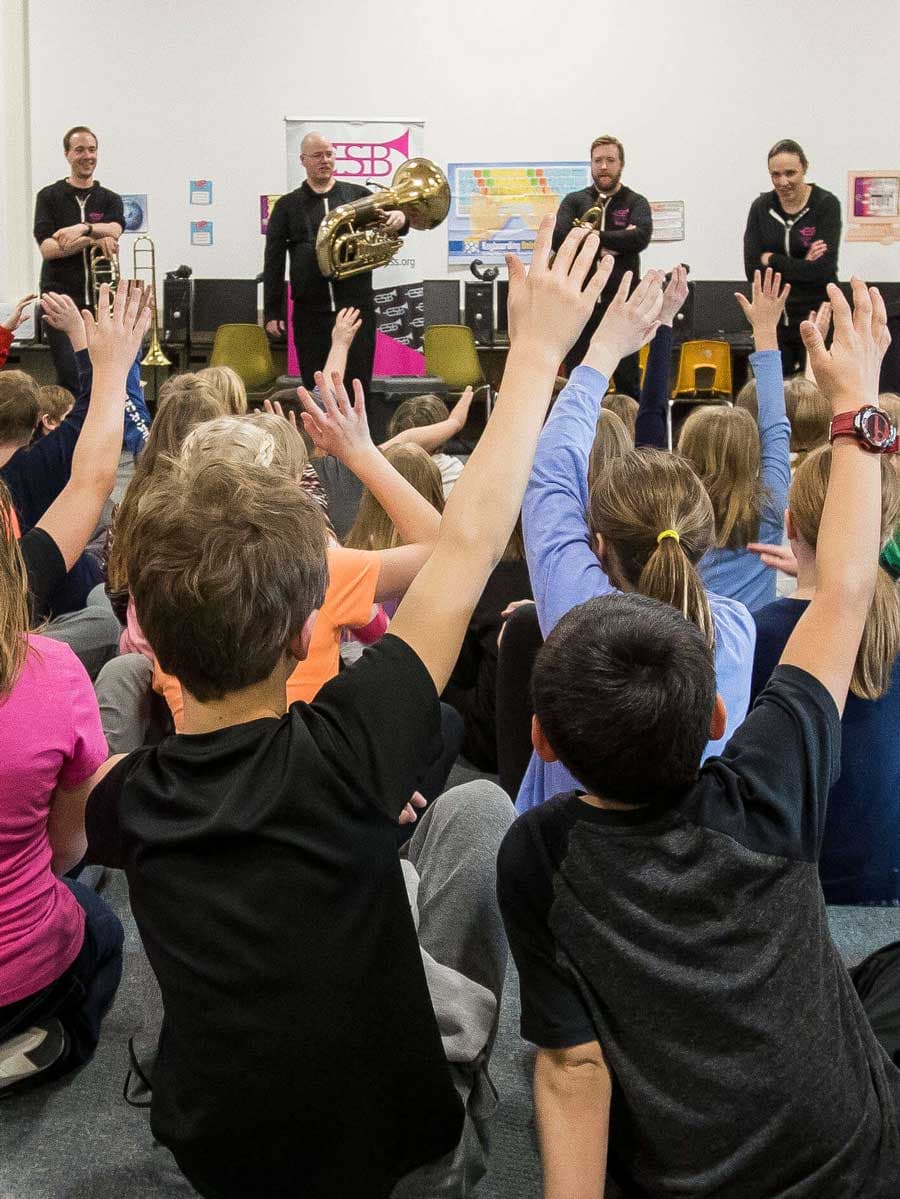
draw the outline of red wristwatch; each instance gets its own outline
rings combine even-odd
[[[900,447],[897,431],[887,413],[876,407],[869,405],[861,408],[857,411],[850,411],[838,414],[831,420],[829,432],[829,441],[833,442],[839,436],[855,437],[863,450],[874,453],[896,453]]]

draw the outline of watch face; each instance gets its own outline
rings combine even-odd
[[[896,438],[896,431],[887,414],[879,409],[872,407],[862,408],[858,414],[859,430],[866,441],[872,446],[880,449],[890,446]]]

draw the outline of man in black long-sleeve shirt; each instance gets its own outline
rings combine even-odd
[[[621,176],[624,165],[624,149],[619,139],[606,135],[594,139],[590,151],[593,186],[565,195],[558,211],[553,240],[554,251],[559,248],[576,219],[581,219],[589,209],[600,208],[601,214],[597,228],[600,238],[600,254],[615,255],[615,266],[594,313],[565,361],[568,372],[582,361],[594,332],[617,290],[624,274],[629,270],[633,274],[631,291],[640,280],[640,253],[650,242],[653,228],[650,205],[645,197],[622,184]],[[640,381],[638,355],[623,358],[615,373],[615,384],[619,391],[637,398]]]
[[[334,179],[334,149],[321,133],[308,133],[302,141],[300,157],[307,176],[303,184],[277,201],[267,227],[264,267],[264,318],[267,332],[274,337],[285,332],[285,259],[290,252],[290,279],[293,302],[293,330],[304,383],[310,390],[314,385],[314,372],[322,369],[329,353],[335,316],[341,308],[352,307],[359,309],[362,325],[349,351],[346,379],[360,378],[367,397],[370,390],[376,333],[372,278],[370,270],[342,280],[325,278],[319,270],[316,254],[316,236],[326,214],[337,206],[371,195],[367,188]],[[407,229],[406,216],[398,210],[385,212],[383,229],[395,235]]]

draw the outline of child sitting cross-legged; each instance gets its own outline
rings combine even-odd
[[[494,853],[513,813],[507,799],[489,784],[449,792],[432,805],[406,851],[417,876],[418,937],[396,846],[397,821],[411,818],[414,782],[433,754],[439,726],[438,696],[447,681],[475,604],[513,529],[558,366],[596,305],[604,273],[585,281],[598,251],[598,236],[574,229],[549,266],[553,219],[542,221],[529,273],[510,255],[510,351],[497,406],[446,508],[436,544],[399,607],[390,632],[355,665],[325,683],[312,703],[285,704],[285,683],[310,646],[329,580],[324,519],[290,477],[267,466],[206,459],[159,477],[141,504],[127,572],[140,622],[163,668],[181,679],[185,700],[184,733],[121,759],[91,793],[86,818],[91,857],[126,870],[134,915],[162,992],[165,1016],[153,1077],[152,1129],[203,1196],[229,1196],[384,1197],[417,1166],[433,1172],[414,1194],[468,1194],[480,1170],[469,1167],[449,1188],[446,1175],[461,1155],[480,1154],[475,1137],[462,1137],[465,1096],[479,1083],[479,1063],[491,1038],[505,956],[494,896]],[[353,404],[326,388],[324,412],[307,402],[319,445],[347,441],[346,460],[387,507],[395,473],[355,422]],[[426,983],[431,959],[464,1005],[452,1026],[439,1027],[443,997]]]
[[[819,381],[845,431],[835,439],[818,537],[816,587],[754,707],[719,755],[701,764],[706,741],[720,737],[726,724],[712,650],[700,630],[670,605],[631,593],[592,600],[565,615],[546,641],[534,671],[534,744],[543,759],[562,758],[579,785],[519,818],[504,840],[498,863],[498,896],[520,979],[523,1035],[536,1044],[535,1104],[547,1199],[598,1199],[609,1176],[625,1195],[893,1199],[900,1191],[900,945],[887,946],[848,973],[831,939],[817,870],[830,792],[840,768],[841,718],[875,586],[882,521],[880,439],[887,422],[870,417],[864,446],[852,432],[853,412],[877,398],[878,368],[888,339],[883,301],[853,280],[854,312],[834,285],[835,335],[829,352],[809,321],[801,329]]]

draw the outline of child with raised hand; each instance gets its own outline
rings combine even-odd
[[[11,534],[9,494],[0,484],[0,1099],[25,1085],[64,1074],[90,1059],[121,974],[123,932],[117,917],[91,889],[62,876],[82,859],[85,847],[83,817],[86,800],[108,754],[89,677],[68,646],[28,631],[55,586],[82,552],[115,481],[121,441],[126,377],[150,320],[136,289],[127,300],[125,283],[120,284],[111,314],[105,286],[96,320],[85,314],[87,345],[94,368],[91,401],[72,460],[70,479],[37,523],[17,541]]]
[[[693,465],[710,495],[716,517],[716,544],[700,565],[701,578],[711,591],[741,601],[751,612],[776,599],[776,576],[749,547],[749,543],[780,544],[783,538],[785,505],[790,478],[790,426],[785,413],[784,390],[777,339],[777,329],[791,285],[781,288],[781,277],[768,267],[763,278],[755,271],[750,300],[736,292],[736,297],[752,327],[756,352],[749,358],[757,381],[758,425],[743,407],[703,406],[691,413],[681,431],[677,448]]]
[[[663,449],[668,446],[668,407],[670,392],[670,373],[674,335],[673,329],[675,318],[683,306],[689,293],[687,267],[678,263],[672,270],[663,293],[663,301],[659,316],[659,326],[650,345],[640,396],[638,411],[635,422],[634,436],[635,446],[651,446]]]
[[[887,421],[864,416],[865,447],[851,431],[855,409],[874,402],[887,325],[881,298],[853,280],[854,313],[832,285],[836,335],[829,353],[811,324],[802,325],[803,339],[839,426],[818,533],[816,590],[787,642],[774,675],[721,755],[701,765],[703,745],[725,727],[709,643],[671,606],[629,593],[592,601],[571,611],[548,637],[534,672],[535,743],[546,759],[559,755],[579,781],[576,790],[523,815],[506,836],[498,861],[498,896],[520,980],[523,1035],[536,1044],[535,1103],[547,1199],[596,1199],[609,1176],[627,1194],[893,1199],[900,1191],[900,950],[895,943],[847,972],[831,939],[816,864],[840,757],[841,719],[876,581],[882,517],[880,457]]]
[[[560,394],[541,436],[523,507],[526,552],[540,626],[545,637],[572,607],[615,590],[636,591],[671,604],[699,626],[708,644],[715,647],[717,678],[728,709],[728,733],[739,725],[747,709],[754,637],[753,619],[741,603],[705,592],[696,567],[716,535],[712,507],[698,476],[682,458],[647,447],[610,459],[590,491],[588,487],[589,456],[602,396],[620,355],[633,353],[653,335],[663,302],[660,273],[649,272],[629,299],[624,283],[593,337],[583,364],[574,370],[566,388]],[[519,791],[516,807],[523,812],[575,784],[563,763],[545,761],[533,754]],[[717,753],[724,744],[724,730],[706,746],[706,754]]]
[[[510,348],[501,392],[488,425],[449,500],[435,547],[401,603],[390,633],[307,703],[285,708],[285,682],[307,650],[327,582],[325,530],[321,516],[288,479],[266,467],[212,462],[191,476],[189,489],[162,478],[138,514],[135,558],[128,563],[138,616],[165,669],[183,679],[186,734],[128,756],[108,774],[89,800],[88,825],[93,857],[127,870],[134,914],[163,995],[165,1023],[153,1076],[152,1128],[200,1192],[221,1197],[293,1193],[300,1178],[307,1199],[346,1195],[387,1196],[402,1176],[431,1160],[475,1148],[471,1136],[459,1147],[464,1111],[457,1092],[469,1093],[491,1034],[506,960],[494,893],[494,854],[513,811],[504,795],[486,783],[449,792],[430,808],[409,844],[408,859],[418,872],[418,941],[396,846],[396,827],[440,727],[438,696],[447,681],[474,607],[512,533],[559,363],[594,309],[605,273],[584,283],[599,247],[597,235],[574,230],[549,266],[553,219],[541,224],[530,273],[510,257]],[[440,1040],[420,949],[475,1002]],[[386,507],[396,478],[378,450],[360,436],[347,449],[347,460]],[[352,407],[339,390],[322,411],[308,401],[319,444],[352,420]],[[443,1163],[434,1166],[430,1195],[448,1190]]]
[[[5,363],[17,329],[25,322],[28,316],[25,310],[36,298],[35,294],[31,293],[18,301],[4,321],[0,323],[0,367]]]

